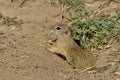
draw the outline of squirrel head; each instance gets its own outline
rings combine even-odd
[[[62,36],[71,37],[72,36],[72,32],[69,26],[65,24],[56,24],[52,26],[51,29],[51,33],[58,37]]]

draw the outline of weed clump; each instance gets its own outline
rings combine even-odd
[[[94,48],[99,49],[104,46],[108,44],[109,44],[110,40],[113,39],[117,41],[120,41],[120,16],[119,11],[120,13],[120,9],[119,6],[116,10],[116,14],[112,16],[109,15],[111,14],[105,14],[104,12],[100,12],[103,14],[98,13],[100,14],[96,16],[93,16],[95,12],[95,10],[91,11],[86,9],[85,7],[85,3],[86,4],[84,0],[57,0],[58,2],[56,3],[60,3],[62,5],[66,7],[66,5],[68,9],[65,9],[73,12],[72,13],[72,14],[68,16],[70,17],[65,17],[65,18],[69,24],[70,22],[71,24],[71,28],[73,32],[73,37],[78,44],[83,48],[88,49]],[[101,4],[98,8],[100,8],[100,11],[103,7],[101,6],[105,6],[107,4],[107,6],[109,6],[108,4],[111,4],[111,2],[116,3],[118,6],[120,3],[117,3],[112,0],[104,2],[103,3],[105,4]],[[55,3],[56,0],[54,0]]]

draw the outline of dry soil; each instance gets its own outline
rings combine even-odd
[[[48,29],[51,24],[56,24],[54,23],[60,22],[60,17],[54,17],[60,12],[58,7],[52,7],[50,4],[50,0],[29,0],[24,3],[22,7],[19,6],[22,2],[22,0],[13,0],[13,2],[10,1],[12,0],[0,0],[0,12],[3,16],[0,16],[0,80],[120,80],[120,74],[113,74],[108,71],[104,72],[92,73],[87,72],[81,73],[76,69],[72,69],[72,67],[64,60],[58,56],[56,55],[52,54],[44,48],[48,46],[44,43],[47,39]]]

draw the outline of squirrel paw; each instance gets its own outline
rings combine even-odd
[[[46,48],[47,50],[54,53],[58,52],[56,47],[52,47],[50,48]]]

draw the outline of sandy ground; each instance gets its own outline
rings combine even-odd
[[[60,17],[55,18],[54,16],[58,14],[59,13],[59,9],[54,7],[50,7],[49,0],[30,0],[26,2],[23,6],[24,7],[19,7],[19,6],[22,1],[20,0],[12,0],[14,1],[12,4],[10,0],[0,0],[0,11],[4,17],[16,18],[13,20],[17,21],[16,23],[12,24],[2,23],[3,19],[0,18],[0,80],[118,80],[120,79],[120,75],[114,75],[106,71],[107,72],[95,73],[90,73],[86,72],[81,74],[79,70],[73,69],[72,68],[67,62],[56,55],[52,54],[45,49],[47,45],[43,42],[47,40],[47,38],[46,37],[48,33],[48,29],[47,29],[50,25],[60,21]]]

